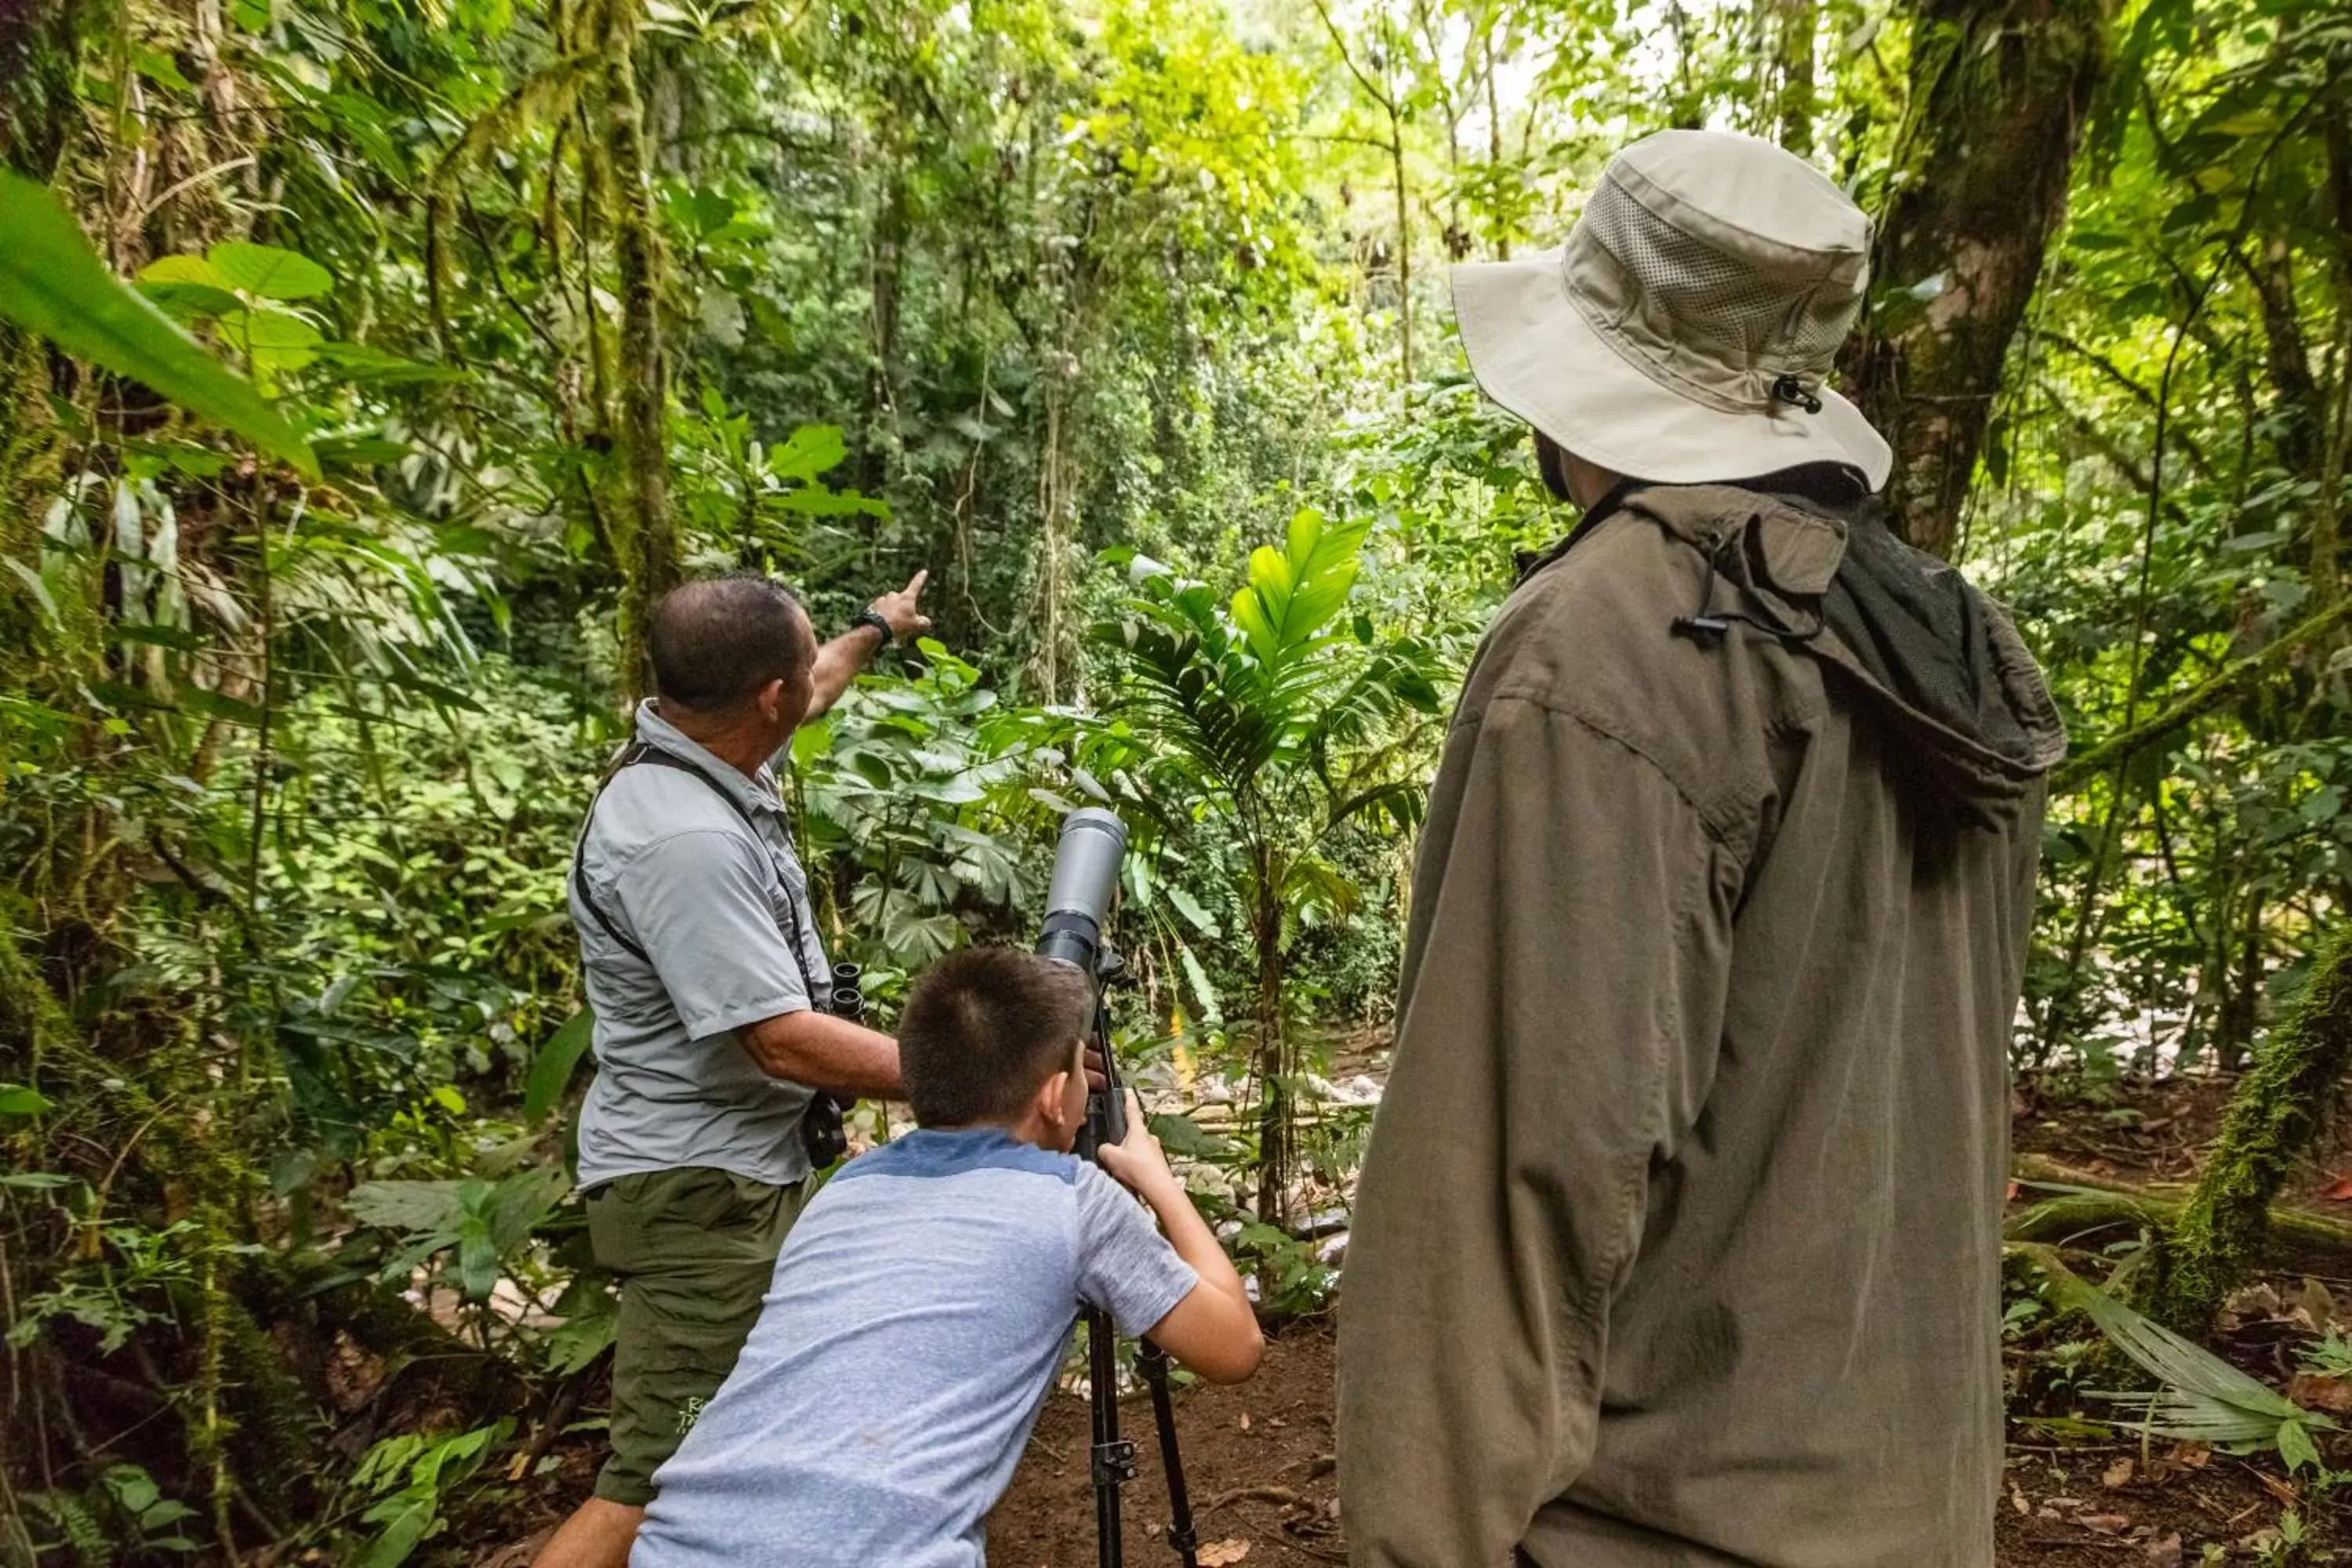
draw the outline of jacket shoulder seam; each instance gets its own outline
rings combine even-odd
[[[1514,701],[1564,718],[1618,745],[1645,764],[1693,813],[1712,840],[1727,848],[1738,848],[1739,838],[1736,821],[1748,801],[1741,795],[1706,797],[1692,787],[1649,747],[1629,733],[1626,727],[1583,704],[1546,690],[1511,685],[1492,692],[1478,715],[1465,718],[1463,723],[1481,722],[1486,710],[1498,702]]]

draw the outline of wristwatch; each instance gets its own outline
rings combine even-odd
[[[878,632],[880,640],[877,649],[888,647],[895,639],[894,632],[887,619],[879,612],[870,607],[852,618],[851,629],[869,625]]]

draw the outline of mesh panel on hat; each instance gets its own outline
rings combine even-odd
[[[1652,305],[1690,335],[1739,347],[1751,356],[1817,374],[1827,370],[1860,308],[1860,291],[1853,288],[1790,282],[1663,221],[1611,178],[1603,177],[1583,209],[1578,226],[1586,229],[1634,279]]]

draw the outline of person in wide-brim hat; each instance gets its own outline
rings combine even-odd
[[[2006,1050],[2021,988],[2047,775],[2064,742],[2050,697],[2008,617],[1951,570],[1899,542],[1877,515],[1889,447],[1828,378],[1864,296],[1870,226],[1831,181],[1770,143],[1725,133],[1665,132],[1618,154],[1561,248],[1454,273],[1461,338],[1483,389],[1535,426],[1545,481],[1585,513],[1573,533],[1528,566],[1467,673],[1419,846],[1392,1067],[1359,1188],[1340,1310],[1338,1453],[1343,1513],[1356,1568],[1445,1564],[1591,1568],[1783,1563],[1812,1568],[1990,1568],[2002,1440],[1999,1244],[2007,1154]]]
[[[1706,132],[1667,132],[1633,145],[1611,162],[1565,245],[1514,260],[1459,266],[1453,271],[1456,316],[1469,363],[1484,392],[1581,461],[1619,475],[1673,483],[1746,479],[1818,462],[1843,465],[1874,492],[1887,479],[1891,449],[1853,405],[1826,384],[1833,358],[1862,309],[1869,268],[1870,223],[1853,202],[1813,167],[1764,141]]]

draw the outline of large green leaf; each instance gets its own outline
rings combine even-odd
[[[558,1105],[582,1056],[589,1046],[593,1032],[593,1015],[583,1006],[565,1021],[540,1049],[533,1060],[526,1085],[523,1115],[525,1124],[538,1124]]]
[[[1188,890],[1180,885],[1171,882],[1162,889],[1168,902],[1203,935],[1213,938],[1219,934],[1217,922]]]
[[[223,366],[152,303],[107,270],[65,207],[50,191],[18,175],[0,170],[0,314],[52,341],[65,352],[140,382],[189,411],[234,431],[315,479],[320,472],[309,446],[253,387]]]
[[[347,1196],[345,1205],[361,1223],[403,1232],[438,1232],[453,1227],[462,1210],[458,1182],[446,1180],[392,1180],[358,1184]]]
[[[203,258],[186,254],[173,254],[157,258],[141,270],[137,276],[142,282],[181,284],[205,287],[225,294],[234,288],[229,279],[209,261]]]
[[[28,1087],[16,1084],[0,1084],[0,1115],[21,1116],[37,1115],[49,1109],[52,1103],[44,1096]]]
[[[244,352],[257,373],[303,368],[312,362],[316,346],[323,341],[323,334],[313,324],[289,312],[265,309],[234,311],[221,316],[219,324],[223,338]]]
[[[536,1166],[506,1177],[492,1191],[487,1211],[489,1221],[488,1239],[496,1253],[501,1256],[523,1242],[570,1189],[572,1183],[560,1165]]]
[[[137,274],[141,293],[163,307],[182,316],[218,316],[242,309],[244,304],[220,272],[202,258],[190,255],[173,255],[158,258]]]
[[[1316,509],[1304,508],[1292,516],[1282,551],[1261,545],[1250,557],[1248,585],[1235,594],[1231,608],[1260,663],[1271,668],[1280,666],[1284,656],[1304,646],[1327,626],[1344,605],[1356,579],[1367,523],[1331,523]]]
[[[1213,1026],[1223,1023],[1221,998],[1204,968],[1191,947],[1180,942],[1176,944],[1181,964],[1202,1008],[1203,1019]]]
[[[429,1496],[406,1500],[390,1518],[384,1530],[370,1545],[362,1561],[362,1568],[398,1568],[411,1555],[436,1517],[436,1500]]]
[[[324,268],[302,255],[278,247],[241,242],[224,242],[211,247],[205,259],[233,286],[259,298],[286,300],[308,298],[327,292],[332,286],[332,277]]]
[[[2020,1246],[2014,1249],[2032,1258],[2053,1280],[2058,1302],[2089,1315],[2108,1341],[2161,1385],[2155,1393],[2105,1395],[2138,1411],[2145,1431],[2170,1438],[2213,1443],[2279,1443],[2287,1427],[2333,1427],[2328,1416],[2305,1409],[2273,1389],[2194,1342],[2156,1322],[2072,1272],[2049,1247]],[[2285,1440],[2309,1436],[2306,1429]]]
[[[594,1361],[614,1341],[618,1315],[606,1301],[600,1300],[594,1310],[569,1318],[549,1333],[545,1344],[546,1366],[551,1374],[563,1375],[582,1370]]]
[[[830,426],[803,426],[797,427],[784,444],[771,450],[768,457],[769,471],[781,481],[811,481],[839,465],[847,457],[847,447],[840,427]]]

